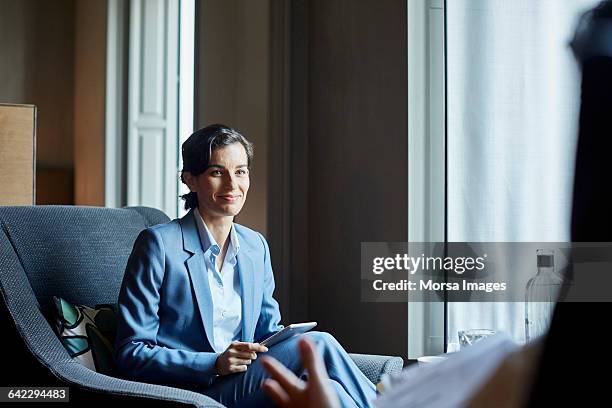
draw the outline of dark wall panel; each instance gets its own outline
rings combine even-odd
[[[369,1],[335,0],[314,0],[309,3],[308,141],[309,159],[309,265],[308,294],[309,316],[319,321],[322,329],[330,330],[350,351],[407,356],[407,304],[361,303],[360,298],[360,243],[367,241],[407,241],[407,52],[406,1],[397,0]]]

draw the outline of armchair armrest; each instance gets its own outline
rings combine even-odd
[[[57,377],[69,384],[78,386],[80,388],[90,391],[129,397],[146,398],[176,403],[180,403],[193,406],[200,408],[224,408],[224,406],[212,399],[202,394],[184,389],[160,385],[131,381],[105,375],[90,370],[76,361],[69,361],[60,363],[53,367],[49,367]]]
[[[377,384],[379,383],[383,374],[395,374],[400,372],[403,367],[403,359],[399,357],[375,355],[359,354],[349,354],[358,367],[372,383]]]

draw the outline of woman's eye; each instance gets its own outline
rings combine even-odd
[[[241,175],[247,175],[248,173],[248,171],[244,169],[241,169],[237,170],[236,174]]]
[[[211,175],[216,176],[222,175],[222,172],[219,170],[213,170],[211,173]]]

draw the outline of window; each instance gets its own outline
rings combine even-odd
[[[152,1],[134,0],[126,3],[115,0],[109,0],[108,13],[106,171],[106,206],[141,205],[159,208],[172,218],[182,214],[179,196],[185,191],[178,178],[181,166],[180,145],[193,131],[194,113],[195,0]]]
[[[575,146],[579,101],[579,70],[568,44],[580,14],[595,4],[594,0],[571,0],[560,4],[541,1],[454,0],[449,2],[435,1],[409,2],[409,100],[410,159],[409,236],[411,240],[462,242],[543,242],[568,241]],[[486,328],[510,333],[518,342],[524,341],[524,303],[511,303],[456,303],[409,306],[409,315],[421,326],[409,327],[409,357],[440,353],[447,343],[456,343],[458,329]]]

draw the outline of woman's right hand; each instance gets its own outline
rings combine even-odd
[[[258,343],[241,342],[233,341],[223,353],[218,356],[215,365],[216,370],[219,375],[225,375],[247,371],[247,366],[251,364],[252,360],[256,360],[258,352],[267,352],[268,348]]]

